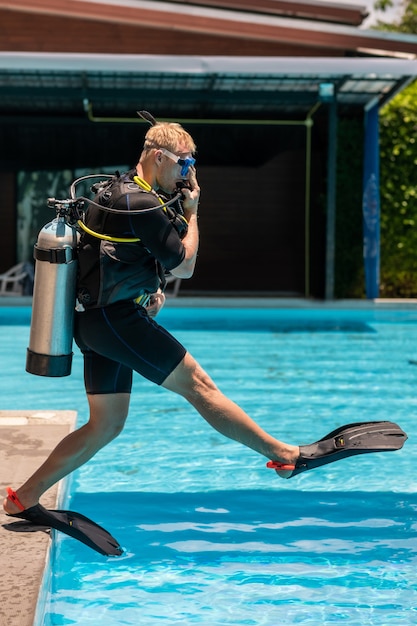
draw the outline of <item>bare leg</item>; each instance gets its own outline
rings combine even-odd
[[[183,360],[164,382],[163,387],[177,393],[187,399],[210,425],[223,435],[237,441],[261,454],[267,458],[285,463],[295,463],[299,455],[299,447],[281,442],[264,431],[237,405],[222,393],[191,355],[187,353]],[[89,422],[63,439],[53,451],[45,462],[16,492],[23,505],[28,508],[36,504],[43,493],[55,483],[91,459],[97,451],[114,439],[122,430],[127,416],[130,398],[129,394],[108,394],[104,395],[89,395],[90,415]],[[6,498],[3,505],[7,513],[18,513],[18,508]],[[287,477],[292,473],[287,471],[277,471],[280,476]]]
[[[58,481],[88,461],[103,447],[116,437],[122,430],[128,413],[130,394],[118,394],[88,395],[90,411],[90,417],[87,423],[67,436],[59,443],[39,469],[16,491],[19,499],[26,508],[34,506],[45,491]],[[17,506],[5,498],[3,505],[4,511],[13,514],[18,512]]]
[[[299,456],[299,447],[286,444],[274,438],[262,429],[237,405],[225,396],[191,355],[187,353],[182,361],[163,383],[163,387],[179,394],[188,400],[208,423],[219,432],[229,438],[237,441],[270,459],[285,463],[295,463]],[[280,476],[287,477],[292,473],[288,471],[278,471]]]

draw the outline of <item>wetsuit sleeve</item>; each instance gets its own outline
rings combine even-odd
[[[185,256],[185,250],[178,233],[164,210],[161,209],[149,212],[145,212],[139,215],[132,216],[131,221],[131,226],[134,233],[149,252],[168,270],[175,268],[182,262]],[[156,205],[154,196],[151,197],[152,206]]]

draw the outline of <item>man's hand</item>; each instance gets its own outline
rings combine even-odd
[[[194,272],[197,256],[199,244],[198,215],[198,210],[200,194],[200,188],[197,181],[195,168],[191,166],[189,180],[192,189],[182,188],[183,197],[182,204],[184,211],[184,215],[188,222],[188,230],[182,240],[185,251],[185,256],[181,264],[174,268],[170,269],[170,273],[177,278],[191,278]]]
[[[159,312],[165,304],[165,295],[159,289],[157,292],[151,295],[148,305],[145,307],[149,317],[155,318]]]
[[[191,186],[191,189],[185,186],[182,190],[183,197],[182,204],[186,218],[188,221],[191,215],[197,215],[200,196],[200,188],[197,181],[196,174],[196,170],[193,165],[190,170],[189,182]]]

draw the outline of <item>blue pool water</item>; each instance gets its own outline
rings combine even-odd
[[[170,626],[175,624],[209,626],[274,626],[278,624],[403,626],[417,623],[417,490],[414,476],[417,366],[417,311],[362,311],[266,309],[167,309],[162,312],[159,320],[182,340],[226,394],[236,401],[268,431],[292,443],[310,443],[340,425],[354,421],[393,419],[410,435],[402,451],[348,459],[286,481],[278,479],[257,454],[217,435],[183,400],[136,377],[129,420],[122,435],[74,475],[69,506],[89,516],[112,532],[125,548],[125,555],[116,559],[102,557],[76,541],[61,535],[55,537],[49,582],[38,610],[38,625]],[[7,367],[0,381],[3,409],[75,409],[81,423],[87,418],[80,356],[76,350],[72,375],[64,379],[43,379],[23,373],[28,334],[27,310],[0,311],[3,354],[7,354]]]

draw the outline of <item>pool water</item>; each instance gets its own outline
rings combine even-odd
[[[416,528],[417,492],[414,476],[417,363],[417,311],[358,311],[286,309],[165,309],[159,320],[184,342],[224,392],[240,404],[260,425],[276,436],[293,443],[311,443],[340,425],[354,421],[395,420],[410,436],[400,452],[365,455],[341,461],[285,481],[266,468],[264,458],[216,433],[181,399],[136,377],[129,420],[122,435],[73,476],[69,508],[79,510],[107,528],[126,549],[121,558],[105,558],[70,538],[56,534],[48,584],[38,608],[37,625],[169,626],[173,624],[215,626],[322,624],[397,626],[417,624]],[[75,352],[72,376],[62,379],[43,379],[23,373],[28,334],[24,311],[10,319],[4,316],[0,332],[9,363],[0,384],[4,409],[77,409],[81,424],[87,417],[87,406],[83,389],[81,356]],[[17,334],[12,327],[17,323],[23,324]]]

